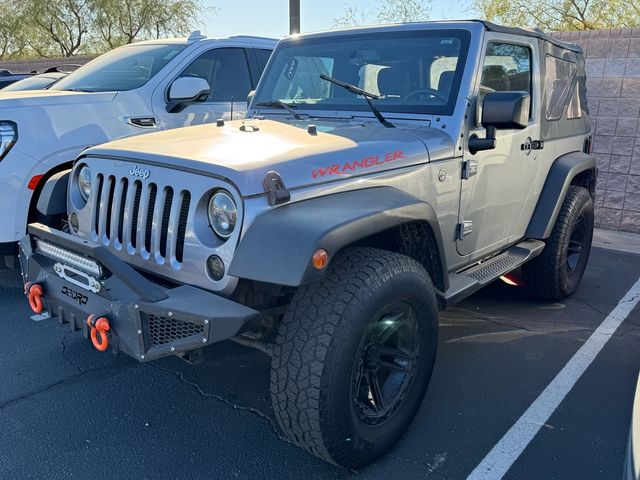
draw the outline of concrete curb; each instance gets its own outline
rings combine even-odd
[[[636,254],[640,254],[640,234],[628,233],[608,230],[594,229],[593,246],[595,247]]]

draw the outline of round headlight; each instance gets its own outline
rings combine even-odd
[[[232,233],[236,225],[237,217],[237,208],[233,199],[229,193],[222,191],[218,191],[210,199],[208,207],[208,216],[210,224],[216,234],[223,239],[227,239]]]
[[[91,172],[88,166],[84,165],[81,168],[78,174],[78,187],[81,194],[85,201],[89,198],[92,189]]]

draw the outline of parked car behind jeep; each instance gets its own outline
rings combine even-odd
[[[0,224],[0,258],[17,254],[17,241],[25,234],[27,222],[45,218],[36,214],[36,204],[45,181],[56,173],[69,167],[80,152],[88,147],[119,138],[190,125],[213,122],[220,118],[243,118],[246,111],[246,97],[255,86],[276,42],[271,39],[241,36],[224,39],[208,39],[197,32],[188,39],[174,39],[139,42],[116,49],[90,62],[56,83],[47,90],[18,92],[0,92],[0,215],[4,220]],[[46,218],[49,223],[63,219]]]
[[[452,305],[501,276],[521,268],[527,287],[547,299],[561,299],[576,291],[588,261],[594,224],[595,162],[591,156],[583,54],[580,47],[554,40],[541,32],[502,27],[478,21],[407,24],[303,35],[282,40],[275,49],[253,98],[247,119],[173,130],[116,141],[85,151],[64,178],[48,180],[42,197],[55,213],[69,213],[69,234],[35,223],[21,242],[21,261],[29,302],[36,313],[44,312],[74,329],[83,329],[99,351],[112,347],[143,362],[174,354],[191,359],[205,346],[242,334],[271,344],[271,402],[280,427],[291,441],[331,463],[356,468],[371,462],[393,447],[413,420],[428,385],[435,358],[438,333],[438,309]]]

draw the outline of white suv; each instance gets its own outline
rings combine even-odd
[[[196,32],[187,39],[170,39],[141,42],[116,49],[94,60],[58,82],[48,90],[0,93],[0,229],[0,265],[17,253],[17,240],[24,236],[28,220],[35,220],[37,198],[46,179],[70,166],[74,159],[86,148],[119,138],[155,131],[213,122],[219,119],[241,118],[245,116],[247,96],[255,87],[262,71],[276,43],[273,39],[243,36],[211,40]]]

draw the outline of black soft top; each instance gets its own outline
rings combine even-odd
[[[483,20],[473,20],[483,24],[488,31],[533,37],[535,37],[551,43],[559,47],[579,53],[583,53],[582,49],[579,45],[571,43],[563,42],[549,35],[537,28],[528,29],[530,28],[509,27],[496,24]]]

